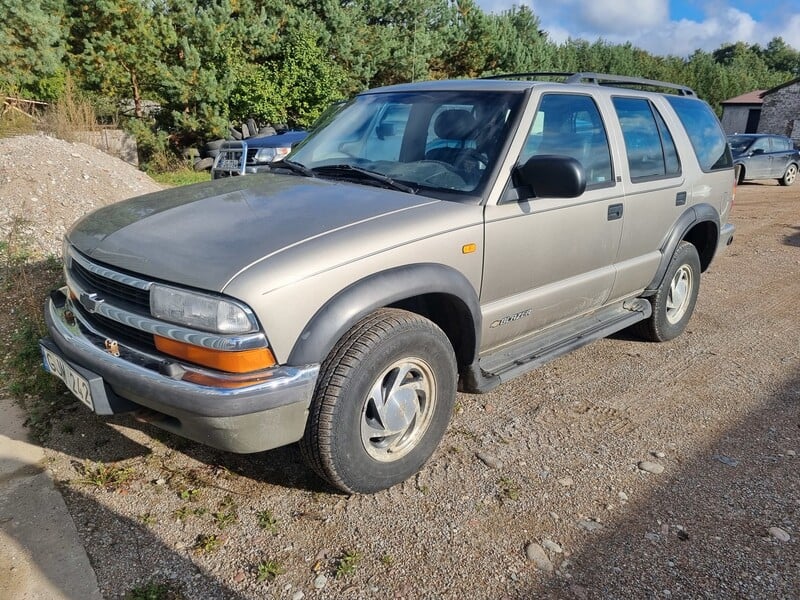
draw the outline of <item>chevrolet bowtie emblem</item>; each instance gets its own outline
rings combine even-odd
[[[103,303],[105,300],[97,298],[97,293],[82,293],[79,299],[82,306],[90,313],[95,313],[99,305]]]

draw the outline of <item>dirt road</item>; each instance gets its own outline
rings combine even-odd
[[[738,229],[733,246],[703,276],[697,309],[686,334],[668,344],[647,344],[619,336],[596,343],[483,396],[459,396],[457,413],[439,451],[417,478],[375,496],[347,497],[330,493],[305,469],[295,447],[248,457],[224,454],[170,436],[126,418],[100,419],[68,399],[48,442],[50,467],[60,485],[106,596],[115,597],[145,585],[186,598],[656,598],[797,598],[800,593],[800,390],[800,190],[762,182],[740,186],[732,217]],[[638,468],[641,461],[656,463],[654,474]]]

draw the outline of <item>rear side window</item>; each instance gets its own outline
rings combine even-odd
[[[696,99],[678,96],[667,96],[668,101],[676,112],[684,127],[689,137],[699,163],[703,171],[709,171],[730,168],[732,164],[732,158],[723,132],[716,117],[710,107],[705,103]]]
[[[638,181],[676,176],[681,174],[680,164],[673,139],[662,118],[647,99],[636,98],[614,97],[613,103],[618,116],[625,143],[631,180]]]

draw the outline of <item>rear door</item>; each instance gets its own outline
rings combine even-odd
[[[624,147],[624,157],[620,172],[626,192],[626,216],[616,265],[617,275],[611,298],[623,298],[644,289],[653,277],[661,260],[661,245],[671,226],[686,209],[690,190],[685,178],[674,140],[661,111],[654,103],[655,97],[640,97],[618,94],[611,97]]]

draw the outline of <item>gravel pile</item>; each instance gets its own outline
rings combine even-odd
[[[161,186],[133,166],[86,144],[69,142],[42,135],[28,135],[0,139],[0,240],[19,235],[23,236],[29,249],[38,256],[60,255],[63,235],[73,222],[85,214],[99,207],[130,197],[160,190]]]

